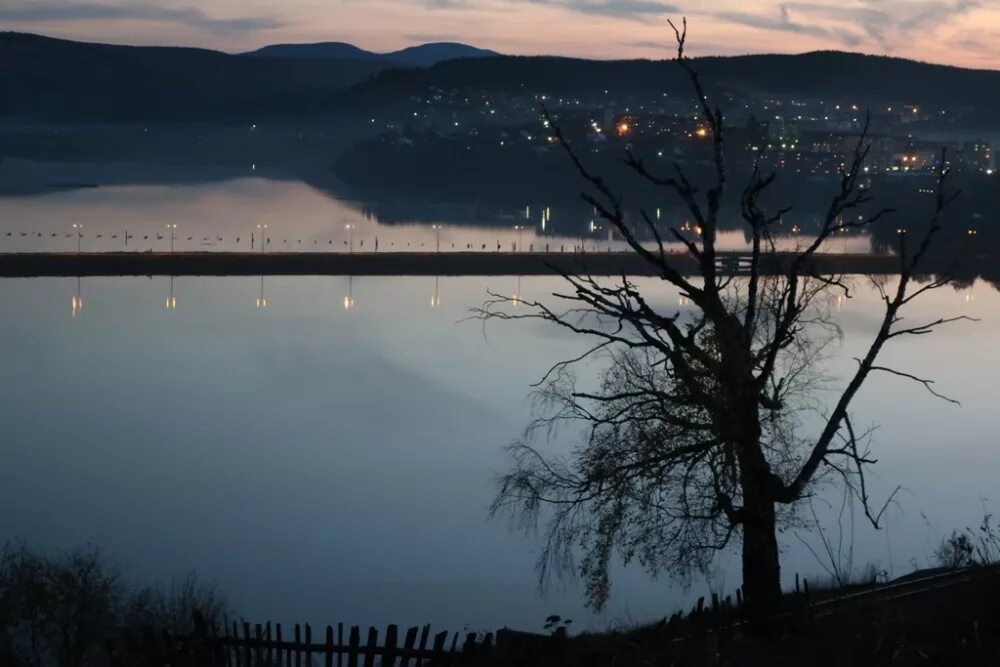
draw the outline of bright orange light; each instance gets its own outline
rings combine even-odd
[[[696,132],[697,136],[701,137],[705,137],[708,135],[708,131],[705,127],[701,127],[696,130]]]
[[[626,122],[622,122],[618,127],[618,131],[621,136],[628,133],[630,129],[630,125]]]

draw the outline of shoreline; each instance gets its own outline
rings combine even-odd
[[[594,275],[657,276],[656,268],[634,252],[545,253],[487,252],[248,253],[230,252],[8,253],[0,255],[0,277],[37,277],[195,275],[216,276],[265,275],[478,276],[514,275],[551,275],[560,272],[588,272]],[[808,270],[825,274],[874,274],[889,275],[898,273],[900,259],[894,255],[848,254],[816,254],[809,263]],[[749,255],[744,252],[719,252],[716,259],[720,273],[730,275],[745,274]],[[697,274],[699,265],[690,254],[673,253],[666,256],[669,265],[685,275]],[[767,274],[781,273],[794,253],[780,253],[764,257],[761,270]],[[953,263],[928,259],[922,268],[922,273],[940,272],[953,268]],[[974,257],[963,263],[963,273],[985,266],[988,258]]]

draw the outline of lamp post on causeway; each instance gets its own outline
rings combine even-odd
[[[440,252],[440,231],[443,225],[434,224],[431,228],[435,231],[436,239],[436,252]]]
[[[515,225],[514,229],[517,230],[518,236],[517,250],[521,252],[522,244],[522,234],[524,229],[524,225]]]
[[[261,254],[264,254],[266,240],[265,242],[265,236],[268,225],[266,224],[258,224],[257,227],[260,232]]]
[[[72,226],[75,231],[76,229],[77,243],[77,254],[81,254],[81,249],[82,231],[83,225],[75,222]]]
[[[349,233],[349,254],[353,254],[353,234],[355,225],[351,224],[346,224],[345,228]]]
[[[172,255],[174,251],[175,232],[178,226],[177,224],[172,223],[166,225],[170,239],[170,251]]]

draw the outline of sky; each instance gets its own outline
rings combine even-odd
[[[74,39],[132,44],[166,44],[243,51],[274,43],[329,41],[347,41],[369,50],[388,51],[427,41],[460,41],[510,54],[552,54],[593,58],[659,58],[671,56],[669,18],[689,17],[689,51],[696,55],[765,52],[800,52],[819,49],[837,49],[889,55],[970,67],[1000,69],[1000,0],[829,0],[776,2],[769,0],[0,0],[0,30],[16,30]]]

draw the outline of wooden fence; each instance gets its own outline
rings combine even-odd
[[[128,633],[107,642],[109,665],[123,667],[137,665],[217,667],[360,667],[382,666],[417,667],[424,665],[460,665],[491,652],[494,647],[494,634],[440,632],[432,635],[430,625],[409,628],[401,638],[396,625],[389,625],[381,639],[376,628],[370,627],[364,640],[359,626],[353,626],[345,633],[344,625],[326,626],[324,636],[314,638],[311,626],[298,624],[284,629],[281,624],[226,623],[224,629],[210,628],[202,619],[196,618],[194,634],[177,638],[166,631],[150,628]]]

